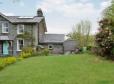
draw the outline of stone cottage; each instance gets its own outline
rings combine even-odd
[[[31,17],[25,16],[7,16],[1,13],[0,14],[0,56],[12,55],[16,55],[23,50],[22,49],[22,48],[27,47],[31,45],[32,45],[36,48],[38,45],[42,45],[44,47],[49,48],[52,53],[63,53],[63,49],[64,35],[62,34],[45,34],[45,32],[47,32],[46,24],[45,20],[45,16],[44,18],[43,13],[41,9],[38,9],[37,12],[36,16]],[[22,38],[26,34],[30,36],[25,38]],[[32,37],[34,38],[34,42],[32,38],[29,37]]]

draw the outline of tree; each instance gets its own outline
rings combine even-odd
[[[99,31],[96,35],[96,40],[97,46],[98,46],[100,51],[102,52],[98,54],[102,55],[100,56],[106,56],[107,57],[108,55],[108,59],[112,54],[112,50],[114,46],[114,41],[112,32],[110,27],[109,26],[110,24],[108,19],[104,19],[99,22],[100,26]]]
[[[100,25],[99,31],[96,35],[96,43],[99,48],[98,47],[99,51],[100,51],[102,52],[98,53],[99,55],[104,56],[108,58],[109,58],[113,59],[114,57],[114,16],[113,18],[114,14],[114,0],[112,0],[111,5],[105,9],[103,13],[105,14],[103,14],[103,18],[99,23],[99,27]]]
[[[109,21],[109,23],[112,23],[107,26],[111,29],[111,30],[114,35],[114,0],[112,0],[111,3],[111,5],[104,10],[103,13],[103,19],[108,19]]]
[[[114,16],[113,18],[114,14],[114,0],[111,0],[111,5],[104,10],[103,13],[103,17],[106,18],[113,19],[114,21]]]
[[[69,38],[75,40],[79,41],[80,45],[80,47],[88,46],[89,44],[89,39],[91,28],[91,22],[87,20],[83,21],[81,21],[77,24],[75,25],[72,31],[72,33],[71,31],[68,35]]]

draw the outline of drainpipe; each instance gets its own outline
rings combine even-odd
[[[39,22],[38,24],[38,46],[39,44]]]
[[[64,51],[64,42],[62,43],[63,49],[63,54],[65,54]]]
[[[13,54],[13,45],[14,41],[12,39],[12,56]]]

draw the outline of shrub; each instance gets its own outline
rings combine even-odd
[[[27,58],[31,56],[33,56],[31,55],[35,52],[34,51],[32,47],[25,47],[27,48],[23,48],[21,54],[20,52],[19,57],[23,58]]]
[[[42,51],[42,55],[47,56],[49,55],[49,49],[45,49]]]
[[[103,53],[105,54],[103,55],[111,55],[111,51],[114,45],[113,43],[113,39],[111,35],[110,34],[111,30],[110,32],[110,29],[106,28],[108,29],[104,29],[97,34],[96,37],[96,42],[99,47],[100,48],[101,48]]]
[[[12,64],[16,62],[16,58],[14,57],[9,57],[5,58],[1,58],[0,61],[0,70],[1,70],[6,66]]]
[[[8,58],[3,58],[3,63],[6,65],[12,64],[16,62],[16,58],[14,57],[6,57]]]
[[[33,54],[25,52],[22,51],[19,55],[19,57],[23,58],[27,58],[31,56]]]
[[[79,48],[79,52],[82,53],[83,52],[83,48]]]
[[[5,66],[2,64],[0,66],[0,70],[2,70]]]
[[[32,56],[41,56],[41,53],[39,52],[36,52],[32,53]]]
[[[3,62],[3,59],[0,59],[0,70],[2,70],[5,66]]]
[[[87,46],[87,50],[91,50],[92,48],[92,46]]]
[[[32,47],[26,47],[21,50],[26,53],[31,53],[31,55],[34,51]]]
[[[97,53],[102,56],[104,56],[108,58],[111,58],[112,60],[112,51],[114,47],[114,32],[112,30],[111,26],[112,22],[111,21],[107,19],[104,19],[99,22],[100,24],[99,32],[96,34],[96,40],[95,38],[96,43],[99,48],[98,52],[99,51],[101,52]]]
[[[23,58],[27,58],[33,56],[48,56],[49,54],[49,50],[47,49],[45,49],[35,52],[33,48],[29,47],[25,47],[27,48],[23,48],[21,54],[20,52],[19,57]]]
[[[41,50],[33,53],[32,56],[48,56],[49,54],[49,50],[47,49],[43,49],[45,50]]]

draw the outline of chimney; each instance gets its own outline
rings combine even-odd
[[[37,11],[37,16],[39,17],[43,17],[43,13],[40,7]]]

